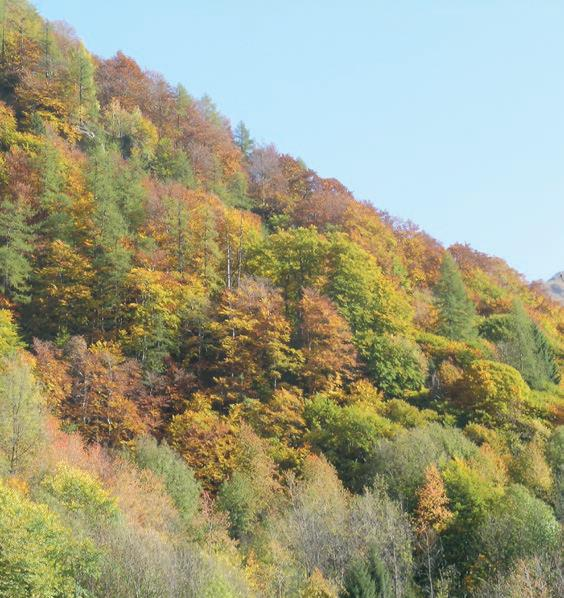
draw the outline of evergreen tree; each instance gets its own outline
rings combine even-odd
[[[531,319],[525,310],[521,302],[515,301],[510,313],[491,317],[485,322],[482,331],[483,335],[497,344],[501,359],[518,370],[529,385],[533,388],[541,388],[548,382],[558,383],[560,378],[559,371],[552,348],[543,332]]]
[[[468,296],[459,270],[452,256],[447,252],[443,259],[440,278],[435,289],[436,302],[439,312],[438,333],[454,340],[469,340],[475,335],[475,308]]]
[[[66,176],[60,153],[52,139],[48,137],[40,149],[37,158],[37,164],[41,179],[42,190],[39,198],[38,233],[48,242],[58,239],[67,242],[71,241],[72,231],[72,222],[69,213],[73,201],[66,192]]]
[[[76,48],[71,51],[69,55],[69,68],[71,103],[73,107],[72,116],[78,125],[81,127],[96,120],[98,113],[98,103],[96,97],[96,91],[94,79],[95,67],[91,56],[81,43]]]
[[[93,264],[97,273],[98,280],[96,297],[99,308],[98,318],[100,326],[104,329],[112,328],[119,324],[126,277],[131,268],[131,252],[124,242],[128,233],[128,227],[120,207],[120,196],[115,184],[115,178],[110,175],[113,169],[112,156],[102,150],[98,150],[92,160],[90,176],[90,185],[96,204],[94,220],[98,233],[93,250]]]
[[[18,302],[23,303],[29,300],[28,283],[32,268],[30,260],[33,249],[33,229],[28,222],[29,212],[24,203],[5,200],[0,205],[0,289],[3,295],[9,299]]]
[[[390,598],[394,595],[388,574],[375,552],[373,550],[366,561],[358,561],[353,564],[345,577],[344,590],[341,594],[341,598]]]
[[[234,139],[235,143],[239,148],[244,155],[248,157],[254,148],[255,144],[254,140],[251,138],[250,133],[248,129],[245,124],[241,121],[239,122],[234,131]]]

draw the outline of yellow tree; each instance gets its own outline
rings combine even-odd
[[[235,291],[225,290],[219,309],[219,320],[214,327],[220,354],[216,381],[219,389],[229,402],[235,402],[243,398],[263,398],[271,394],[285,374],[294,371],[299,363],[301,355],[289,346],[291,327],[284,315],[284,303],[279,292],[259,280],[249,278],[243,280]]]
[[[444,531],[453,517],[453,513],[448,508],[449,500],[447,496],[443,480],[439,471],[433,463],[425,470],[425,482],[418,492],[418,502],[415,512],[416,528],[420,549],[424,552],[430,596],[434,597],[433,571],[440,552],[438,541],[439,534]]]

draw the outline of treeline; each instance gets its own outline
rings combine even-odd
[[[243,122],[233,129],[208,98],[196,99],[120,53],[108,60],[92,56],[66,24],[45,22],[25,0],[2,2],[0,102],[0,596],[233,596],[354,597],[561,596],[564,592],[560,555],[564,509],[564,392],[562,388],[564,309],[498,259],[457,244],[447,250],[424,232],[360,202],[337,180],[321,178],[300,160],[255,143]]]

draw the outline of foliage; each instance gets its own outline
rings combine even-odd
[[[0,141],[0,594],[12,596],[310,596],[489,596],[562,595],[557,525],[564,513],[562,429],[564,397],[560,383],[564,352],[564,309],[502,261],[457,243],[447,250],[412,223],[403,222],[356,198],[339,180],[321,177],[301,160],[254,141],[243,122],[233,128],[208,97],[197,98],[121,53],[106,59],[92,56],[68,25],[45,21],[26,0],[10,0],[1,6]]]
[[[449,253],[445,253],[441,267],[441,273],[435,289],[436,301],[438,309],[438,333],[454,340],[467,340],[472,338],[474,334],[475,316],[475,309],[467,295],[461,275],[453,258]]]
[[[510,366],[496,362],[485,360],[477,360],[469,366],[460,382],[460,391],[459,400],[460,404],[470,415],[472,419],[486,423],[502,425],[510,423],[523,407],[529,395],[529,390],[518,371]]]
[[[56,596],[85,595],[86,587],[83,582],[95,573],[98,555],[90,542],[76,539],[70,529],[64,527],[55,515],[45,506],[35,504],[17,492],[0,483],[0,543],[2,547],[0,558],[0,594],[16,598],[34,596]]]

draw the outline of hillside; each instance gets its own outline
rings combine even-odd
[[[233,127],[208,98],[197,99],[120,53],[107,60],[91,55],[68,25],[46,22],[26,0],[4,1],[0,82],[0,596],[183,597],[506,597],[564,595],[561,554],[564,507],[564,307],[547,295],[542,283],[530,284],[502,260],[458,244],[446,248],[417,227],[359,201],[337,180],[320,177],[299,159],[255,143],[243,122]]]

